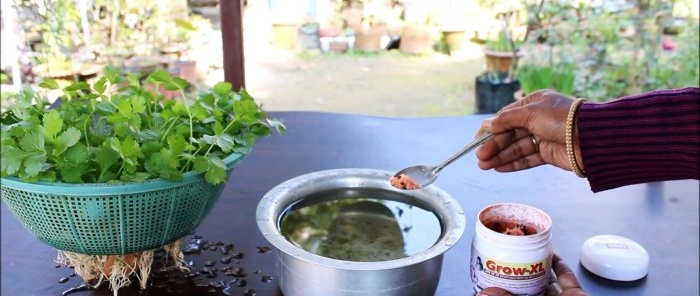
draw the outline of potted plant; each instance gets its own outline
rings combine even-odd
[[[575,73],[575,66],[572,64],[563,64],[553,65],[547,64],[543,65],[533,64],[523,64],[518,68],[517,79],[520,85],[520,90],[514,94],[514,98],[517,100],[538,90],[545,89],[552,89],[560,93],[567,95],[572,95],[574,91]]]
[[[519,83],[514,75],[517,70],[518,60],[522,55],[520,48],[521,41],[514,36],[517,27],[522,27],[522,24],[517,25],[512,22],[525,11],[524,7],[517,5],[503,7],[499,7],[492,3],[494,12],[499,28],[494,37],[490,38],[486,43],[483,50],[485,55],[486,65],[486,71],[480,75],[476,77],[476,105],[477,113],[494,113],[513,101],[513,95],[520,87]]]
[[[146,79],[160,88],[179,91],[182,100],[164,100],[161,95],[143,86],[138,75],[123,76],[115,69],[107,68],[103,76],[91,84],[79,82],[61,89],[54,80],[42,80],[41,87],[63,92],[60,105],[50,108],[44,93],[26,89],[18,94],[10,110],[2,113],[2,158],[0,186],[2,200],[29,231],[43,241],[59,250],[59,261],[74,267],[76,273],[94,287],[107,280],[116,295],[119,288],[129,284],[131,275],[138,275],[142,289],[146,284],[154,250],[163,247],[170,253],[178,267],[187,269],[182,259],[179,239],[193,231],[214,205],[227,181],[229,173],[251,150],[258,137],[269,135],[274,130],[284,132],[284,125],[268,117],[245,90],[234,92],[229,83],[220,83],[195,97],[186,98],[184,90],[189,83],[178,77],[172,77],[162,70],[150,74]],[[120,88],[115,87],[125,79],[128,85]]]
[[[360,26],[354,28],[354,35],[355,39],[353,49],[368,52],[378,52],[382,47],[382,39],[387,33],[390,27],[397,26],[400,16],[400,12],[398,9],[398,3],[393,1],[371,0],[362,1],[362,18]]]

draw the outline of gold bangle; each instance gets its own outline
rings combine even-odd
[[[573,144],[573,136],[575,125],[574,123],[575,119],[575,115],[579,107],[586,99],[582,98],[578,98],[573,102],[571,106],[567,117],[565,135],[566,152],[571,165],[572,170],[578,177],[585,178],[586,176],[584,171],[580,169],[575,156]]]

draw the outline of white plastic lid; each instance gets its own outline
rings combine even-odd
[[[598,235],[590,238],[584,242],[580,259],[582,265],[591,272],[597,275],[608,279],[620,281],[633,281],[643,278],[648,272],[649,260],[649,256],[647,252],[641,245],[634,241],[627,238],[615,235]]]

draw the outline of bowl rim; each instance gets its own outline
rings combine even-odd
[[[275,247],[277,251],[300,260],[336,269],[373,271],[394,269],[413,265],[433,259],[441,256],[458,242],[465,230],[466,222],[464,211],[461,206],[451,195],[434,185],[430,185],[421,189],[409,191],[395,188],[390,184],[389,179],[394,173],[380,170],[357,168],[340,168],[313,172],[298,176],[283,182],[268,191],[259,202],[256,211],[256,219],[258,227],[263,236]],[[398,259],[382,261],[368,262],[347,261],[329,258],[312,253],[289,242],[280,232],[278,226],[278,220],[288,207],[308,194],[327,189],[339,188],[331,185],[339,185],[338,181],[347,181],[343,185],[349,188],[359,188],[366,187],[391,191],[419,199],[423,205],[436,214],[444,226],[443,234],[432,246],[416,254]],[[331,186],[311,190],[311,185],[317,186],[324,181]]]

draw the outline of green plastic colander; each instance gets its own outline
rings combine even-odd
[[[29,232],[56,249],[91,255],[121,255],[159,248],[192,232],[206,216],[219,197],[226,182],[214,185],[205,181],[203,174],[191,172],[184,174],[182,181],[175,182],[159,179],[130,183],[102,183],[80,184],[54,183],[45,182],[27,183],[15,178],[0,178],[0,195],[10,210]],[[246,156],[242,154],[232,154],[224,159],[229,173]]]

